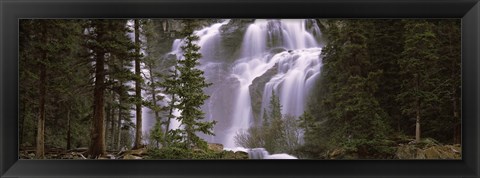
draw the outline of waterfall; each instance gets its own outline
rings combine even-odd
[[[308,95],[320,73],[321,63],[321,47],[318,42],[320,34],[319,28],[314,20],[288,19],[277,20],[273,19],[259,19],[248,25],[244,34],[241,44],[238,48],[238,58],[232,62],[224,59],[231,56],[222,56],[223,45],[221,27],[229,23],[228,19],[193,32],[200,37],[197,43],[201,48],[202,57],[198,68],[204,71],[204,75],[207,81],[214,84],[204,90],[210,97],[202,108],[205,113],[206,120],[218,120],[214,130],[215,136],[200,135],[209,142],[224,144],[225,148],[236,148],[234,140],[236,134],[241,131],[245,131],[251,126],[254,116],[264,116],[262,114],[252,112],[252,100],[249,88],[256,78],[263,76],[266,72],[277,66],[277,70],[264,86],[261,101],[261,111],[268,106],[273,90],[280,99],[283,113],[297,117],[303,113]],[[181,47],[183,43],[183,39],[178,39],[173,42],[170,54],[174,54],[179,58],[183,57]],[[278,157],[279,155],[262,155],[262,159],[268,156]],[[249,152],[259,152],[251,150]]]
[[[241,58],[237,60],[232,68],[232,75],[239,80],[240,85],[235,93],[237,97],[233,104],[234,108],[232,117],[233,121],[228,133],[223,142],[226,147],[234,147],[234,137],[238,132],[247,130],[252,122],[252,110],[249,87],[254,79],[261,76],[276,64],[278,65],[278,69],[277,74],[270,79],[265,85],[262,97],[262,107],[260,117],[263,116],[263,108],[267,109],[272,95],[272,90],[276,92],[280,99],[281,104],[283,108],[282,113],[298,117],[303,113],[306,102],[306,98],[312,87],[316,78],[320,72],[321,64],[320,54],[321,50],[315,38],[307,29],[305,24],[306,20],[298,20],[294,19],[282,20],[263,20],[259,19],[248,27],[242,43],[242,51]],[[286,50],[280,53],[272,54],[270,49],[280,47]]]
[[[249,157],[249,159],[299,159],[295,157],[287,154],[276,154],[270,155],[267,150],[266,150],[263,148],[255,148],[247,150]]]
[[[248,151],[249,159],[263,159],[267,157],[268,156],[269,156],[268,150],[267,152],[264,148],[254,148],[249,150]]]

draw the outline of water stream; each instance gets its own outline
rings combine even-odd
[[[254,116],[259,117],[263,116],[263,108],[267,108],[273,90],[280,99],[283,114],[287,114],[296,117],[300,116],[304,111],[307,97],[320,73],[321,65],[321,46],[317,41],[321,34],[318,26],[314,20],[293,19],[279,20],[271,19],[267,20],[259,19],[249,25],[244,34],[241,44],[238,48],[239,52],[238,58],[232,62],[223,59],[231,56],[221,56],[223,48],[221,26],[228,24],[230,19],[193,32],[201,38],[197,43],[201,48],[202,57],[198,68],[204,70],[207,81],[214,84],[205,90],[210,97],[202,108],[206,114],[206,120],[217,120],[218,124],[214,127],[215,136],[201,136],[208,141],[212,143],[221,143],[227,148],[234,148],[240,146],[235,144],[234,137],[239,131],[246,130],[252,125]],[[261,100],[260,113],[252,111],[252,98],[250,88],[256,78],[261,77],[270,77],[264,85]],[[182,40],[176,39],[172,45],[171,54],[175,54],[179,59],[182,55],[181,48]],[[264,154],[261,149],[250,149],[252,157],[259,157],[264,158],[275,155]],[[272,76],[263,76],[268,71],[276,66],[276,70]],[[177,128],[180,123],[176,123]]]

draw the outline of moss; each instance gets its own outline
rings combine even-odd
[[[432,139],[427,138],[418,143],[412,142],[405,144],[400,144],[397,149],[395,158],[400,159],[461,159],[461,147],[458,145],[443,145]]]
[[[248,159],[248,153],[239,152],[225,151],[218,152],[208,149],[187,149],[175,147],[164,147],[159,149],[153,149],[149,150],[147,159]]]

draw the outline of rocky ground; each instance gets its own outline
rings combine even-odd
[[[461,145],[457,144],[453,145],[442,145],[437,143],[433,141],[427,141],[419,144],[412,142],[405,144],[400,144],[395,155],[399,159],[461,159],[462,153]]]
[[[383,155],[386,158],[365,158],[361,153],[353,152],[348,152],[341,148],[336,149],[329,151],[326,155],[326,159],[401,159],[405,160],[416,159],[462,159],[462,150],[460,144],[446,145],[439,143],[432,139],[426,138],[428,139],[423,139],[418,143],[411,139],[396,140],[390,147],[395,150],[391,154]]]
[[[85,159],[89,159],[87,156],[87,152],[88,148],[78,148],[70,150],[66,150],[57,148],[50,148],[46,149],[45,158],[48,159],[78,159],[80,160]],[[96,159],[136,159],[134,160],[141,159],[149,159],[149,150],[146,148],[141,148],[141,149],[121,151],[118,152],[114,151],[107,151],[107,155],[100,157]],[[220,159],[248,159],[248,153],[240,151],[235,152],[231,151],[227,151],[223,150],[223,145],[219,144],[213,144],[208,144],[208,149],[216,153],[222,153],[223,157]],[[20,159],[35,159],[35,149],[31,147],[29,148],[24,148],[20,150],[19,155]]]

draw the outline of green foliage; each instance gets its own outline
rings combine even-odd
[[[183,52],[183,59],[179,60],[176,69],[180,73],[175,83],[180,87],[175,91],[179,98],[177,107],[181,112],[181,116],[177,118],[184,127],[184,139],[189,149],[193,146],[204,147],[206,146],[206,142],[195,134],[199,132],[209,135],[214,135],[212,129],[216,122],[217,121],[200,121],[204,118],[204,114],[200,107],[204,104],[205,100],[209,98],[209,95],[204,94],[203,89],[211,85],[211,83],[207,83],[203,74],[204,72],[195,68],[199,63],[198,61],[201,56],[199,52],[200,47],[194,43],[200,38],[193,33],[194,25],[192,20],[186,20],[186,26],[183,33],[187,35],[185,39],[185,44],[182,48]]]
[[[218,153],[211,150],[205,149],[207,150],[199,149],[186,149],[183,147],[176,147],[170,146],[172,147],[165,147],[158,149],[149,150],[148,154],[149,154],[148,160],[149,159],[221,159],[223,158],[225,154],[224,152],[220,152]]]
[[[377,100],[372,96],[378,89],[376,83],[378,80],[378,76],[382,74],[382,70],[372,71],[372,65],[371,58],[369,58],[366,44],[367,34],[366,30],[372,23],[366,20],[352,20],[346,21],[341,32],[330,32],[333,34],[342,34],[338,39],[338,44],[334,43],[329,43],[323,53],[327,61],[324,65],[325,70],[323,85],[326,92],[324,96],[321,96],[321,109],[325,122],[323,126],[328,128],[328,131],[334,139],[326,144],[338,145],[343,143],[349,139],[382,139],[388,130],[385,118],[386,114],[380,107]],[[309,141],[307,136],[306,142]]]
[[[20,97],[20,120],[19,124],[20,144],[28,146],[34,146],[35,142],[37,122],[40,104],[38,100],[42,94],[45,98],[45,146],[49,148],[67,148],[69,142],[71,145],[86,146],[88,142],[79,136],[88,131],[88,128],[81,127],[81,125],[90,123],[83,118],[88,114],[88,109],[91,105],[91,99],[84,96],[88,95],[89,73],[89,67],[78,65],[83,60],[77,56],[82,55],[82,37],[84,21],[80,20],[20,20],[20,30],[19,63],[20,67],[19,76],[21,83],[19,87]],[[45,71],[46,83],[40,82],[40,69]],[[45,86],[45,94],[40,93],[40,86]],[[70,135],[67,134],[70,127]]]
[[[291,153],[300,146],[301,135],[298,121],[295,117],[287,115],[283,116],[281,113],[282,111],[281,109],[282,107],[278,98],[274,91],[272,91],[272,95],[270,99],[269,110],[265,110],[262,124],[258,126],[254,126],[250,127],[247,131],[240,131],[234,138],[237,145],[249,148],[264,148],[270,153]]]
[[[414,118],[420,113],[423,133],[431,137],[441,138],[445,141],[451,140],[452,136],[447,136],[439,131],[453,133],[453,124],[458,116],[453,114],[459,100],[458,88],[460,84],[459,63],[459,26],[458,21],[438,20],[328,20],[324,22],[325,28],[323,32],[327,39],[327,45],[322,50],[323,62],[322,73],[316,87],[317,93],[313,94],[310,101],[308,111],[312,113],[311,118],[306,112],[300,119],[300,125],[305,131],[304,137],[305,143],[299,150],[310,157],[319,158],[329,157],[323,153],[340,148],[348,152],[355,152],[358,156],[368,158],[391,158],[394,146],[389,140],[396,135],[414,135]],[[392,132],[394,127],[397,132]]]
[[[132,32],[126,20],[83,19],[79,20],[50,20],[35,19],[19,21],[19,141],[21,147],[35,147],[40,108],[45,107],[45,148],[62,148],[69,149],[88,146],[91,142],[94,99],[92,95],[94,90],[96,59],[104,57],[104,82],[97,85],[104,90],[106,141],[109,150],[117,150],[131,147],[134,124],[131,119],[132,106],[141,102],[153,111],[157,122],[149,134],[157,149],[155,154],[158,158],[211,159],[225,157],[227,153],[213,153],[205,149],[207,143],[196,135],[202,133],[212,136],[215,123],[203,121],[204,115],[200,108],[208,97],[202,91],[210,85],[203,76],[203,71],[197,69],[200,48],[196,43],[199,37],[191,33],[197,28],[194,20],[177,20],[182,22],[178,30],[183,30],[180,35],[165,25],[173,21],[166,19],[141,20],[142,38],[135,45],[127,34]],[[362,158],[390,158],[398,141],[396,137],[403,136],[401,143],[412,138],[415,132],[415,117],[420,117],[422,137],[432,137],[440,143],[460,143],[461,130],[461,36],[460,21],[455,19],[389,19],[352,19],[348,20],[331,19],[322,21],[322,32],[327,45],[322,48],[322,73],[308,101],[308,109],[298,118],[281,114],[282,107],[274,92],[259,124],[237,134],[235,142],[245,147],[265,147],[271,153],[287,152],[310,158],[328,158],[329,154],[339,149]],[[185,37],[184,56],[178,60],[165,56],[174,38]],[[144,83],[146,97],[141,99],[130,96],[134,91],[130,85],[133,80]],[[132,71],[132,61],[141,56],[147,72],[143,75],[134,75]],[[172,118],[180,120],[184,129],[166,130]],[[161,107],[158,102],[167,100],[161,93],[167,95],[170,100],[167,107]],[[173,114],[173,108],[182,111],[182,117],[176,118]],[[146,53],[145,57],[138,54],[139,47]],[[41,79],[42,71],[46,72],[44,83]],[[418,145],[426,144],[423,138]],[[43,105],[40,97],[46,97]],[[40,91],[45,86],[45,95]]]
[[[235,141],[236,145],[239,145],[248,148],[260,148],[265,147],[265,140],[264,136],[266,131],[262,129],[265,127],[256,126],[252,126],[246,131],[239,131],[235,136]]]
[[[156,146],[159,147],[159,144],[163,142],[164,136],[164,132],[162,126],[162,122],[159,122],[157,121],[154,126],[151,130],[150,132],[150,136],[151,140],[155,141]]]

